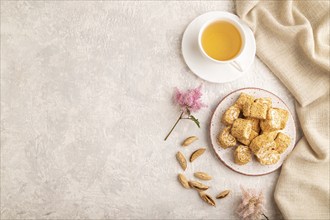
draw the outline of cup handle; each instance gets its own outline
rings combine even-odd
[[[232,66],[241,72],[243,72],[243,68],[242,67],[237,61],[234,61],[230,63]]]

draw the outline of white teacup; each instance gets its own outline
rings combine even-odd
[[[246,35],[243,29],[242,25],[233,19],[226,17],[220,18],[222,17],[218,17],[213,19],[212,19],[203,24],[201,28],[200,29],[198,37],[198,42],[199,48],[202,54],[208,59],[212,61],[217,63],[228,64],[232,65],[235,68],[241,72],[245,71],[244,70],[244,69],[240,63],[238,62],[237,58],[242,54],[246,47]],[[234,26],[238,31],[240,35],[241,39],[241,47],[238,53],[232,58],[228,60],[218,60],[211,57],[206,53],[203,47],[202,42],[202,36],[205,30],[209,25],[219,21],[223,21],[228,22]]]

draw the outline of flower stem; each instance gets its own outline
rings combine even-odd
[[[182,112],[174,125],[170,131],[165,138],[164,141],[166,141],[169,136],[172,132],[178,123],[181,118],[182,120],[183,113],[185,112]]]
[[[262,215],[268,220],[270,219],[263,213]]]

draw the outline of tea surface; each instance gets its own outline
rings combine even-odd
[[[234,25],[226,21],[218,21],[213,23],[206,27],[202,35],[202,46],[205,52],[212,58],[220,61],[224,61],[229,60],[233,58],[238,54],[240,50],[242,45],[242,41],[240,33]]]

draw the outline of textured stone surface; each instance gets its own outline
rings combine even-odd
[[[283,99],[294,113],[293,98],[276,77],[257,59],[246,75],[237,81],[223,85],[204,82],[192,74],[183,61],[180,49],[181,39],[184,29],[193,18],[205,12],[216,10],[235,11],[232,1],[211,2],[148,1],[138,2],[89,2],[79,1],[57,2],[13,2],[1,1],[1,218],[6,219],[34,218],[39,219],[88,219],[124,218],[189,219],[198,218],[235,219],[235,209],[240,199],[239,185],[265,190],[267,202],[267,215],[273,219],[281,218],[272,197],[279,171],[260,177],[243,176],[228,169],[219,161],[211,150],[208,134],[208,125],[212,113],[220,99],[233,90],[244,87],[260,87],[272,91]],[[203,203],[196,192],[182,189],[176,178],[181,169],[175,159],[175,154],[180,148],[181,140],[190,135],[196,135],[201,139],[182,151],[187,157],[198,147],[204,146],[208,147],[204,155],[192,164],[188,164],[186,175],[192,177],[193,172],[203,171],[212,175],[210,194],[215,195],[222,190],[231,189],[232,193],[214,208]],[[196,115],[203,124],[200,130],[193,123],[184,121],[176,129],[167,142],[162,140],[178,116],[178,109],[172,105],[171,98],[173,87],[188,88],[197,86],[204,83],[204,101],[210,106]]]

